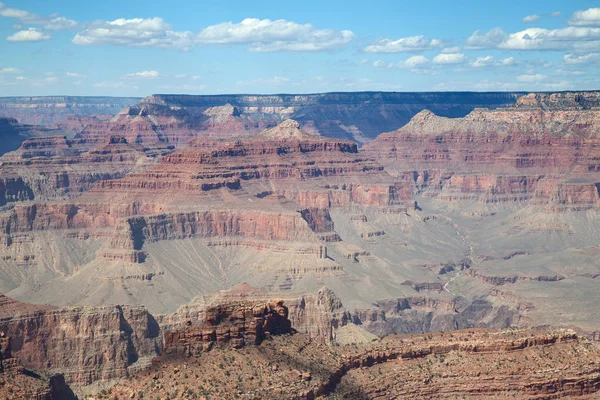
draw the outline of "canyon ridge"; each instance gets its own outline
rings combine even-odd
[[[0,285],[0,398],[210,398],[368,398],[558,398],[563,397],[594,398],[600,389],[600,314],[595,306],[600,300],[600,91],[541,93],[399,93],[371,92],[300,95],[233,95],[211,96],[154,95],[144,98],[21,97],[0,99]]]

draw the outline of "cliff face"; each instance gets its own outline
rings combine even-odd
[[[22,142],[27,139],[36,136],[44,136],[56,134],[57,130],[42,128],[31,125],[26,125],[19,123],[16,119],[0,117],[0,136],[1,140],[0,145],[0,156],[5,153],[18,149]]]
[[[137,105],[124,108],[110,123],[92,124],[84,130],[83,135],[92,140],[105,130],[124,135],[132,142],[147,143],[166,142],[183,145],[195,136],[228,137],[246,135],[274,126],[287,119],[295,119],[307,130],[333,138],[348,139],[358,142],[366,142],[383,132],[398,128],[408,122],[413,115],[426,108],[449,117],[463,116],[476,107],[494,108],[512,104],[518,95],[517,93],[404,93],[365,92],[361,93],[336,93],[301,95],[232,95],[208,96],[154,95],[141,100]]]
[[[64,373],[68,382],[80,385],[86,385],[99,380],[109,380],[129,376],[132,366],[137,367],[149,362],[152,355],[160,351],[162,340],[159,335],[159,327],[153,317],[142,307],[66,308],[62,309],[43,307],[34,310],[24,305],[13,313],[4,312],[0,318],[0,331],[11,340],[11,354],[27,368],[46,371],[50,373]]]
[[[433,188],[432,195],[437,196],[436,190],[442,189],[441,196],[459,197],[469,193],[480,197],[487,193],[488,199],[525,200],[532,199],[533,204],[548,204],[548,208],[558,210],[564,207],[575,209],[596,207],[600,198],[594,189],[596,182],[595,173],[600,170],[598,162],[600,158],[600,103],[597,92],[532,94],[519,98],[514,107],[493,110],[477,109],[462,118],[452,119],[438,116],[429,111],[422,111],[405,126],[396,131],[382,135],[365,147],[366,153],[395,169],[412,169],[426,171],[418,178],[423,187]],[[527,174],[518,178],[515,174]]]
[[[0,345],[0,373],[6,373],[14,361],[26,367],[51,374],[63,372],[67,382],[79,387],[97,382],[129,377],[134,371],[146,368],[153,357],[161,354],[187,356],[219,347],[238,347],[259,343],[268,336],[290,333],[293,326],[320,341],[331,341],[331,305],[320,306],[324,297],[321,291],[307,307],[307,296],[290,298],[293,319],[286,304],[288,300],[273,298],[271,294],[243,284],[230,290],[198,298],[172,314],[157,316],[158,321],[142,307],[79,307],[59,308],[19,303],[0,294]],[[331,292],[327,298],[336,297]]]
[[[6,154],[0,158],[0,205],[31,200],[43,201],[69,199],[89,189],[98,181],[123,177],[129,171],[155,162],[155,155],[152,149],[145,149],[128,143],[124,138],[109,137],[103,142],[91,148],[84,147],[78,142],[62,136],[43,136],[24,140],[16,150]]]

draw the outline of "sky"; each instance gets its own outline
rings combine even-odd
[[[506,0],[502,1],[428,0],[415,1],[393,0],[214,1],[188,0],[0,0],[0,96],[69,95],[145,96],[158,93],[212,94],[231,93],[310,93],[340,91],[522,91],[600,90],[600,0]]]

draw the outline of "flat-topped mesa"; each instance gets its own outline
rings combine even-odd
[[[519,97],[516,102],[515,107],[522,109],[527,108],[549,110],[587,110],[600,108],[600,92],[594,91],[589,92],[570,92],[548,93],[532,93]]]

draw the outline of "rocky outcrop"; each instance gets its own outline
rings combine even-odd
[[[325,287],[315,295],[308,294],[277,299],[270,293],[243,284],[229,290],[199,297],[172,314],[152,316],[144,307],[77,307],[59,308],[19,303],[0,294],[0,334],[2,338],[0,352],[0,367],[6,370],[9,358],[17,360],[25,367],[49,373],[63,373],[68,383],[83,387],[98,381],[109,381],[127,377],[137,370],[146,368],[153,357],[163,353],[173,355],[191,355],[217,347],[228,346],[238,348],[246,344],[258,344],[267,336],[290,333],[293,329],[321,342],[332,343],[335,337],[335,329],[347,323],[349,316],[336,296]]]
[[[291,333],[291,323],[288,317],[288,308],[284,305],[284,301],[279,299],[265,302],[251,300],[246,302],[243,297],[241,299],[210,306],[203,311],[202,324],[194,324],[191,320],[187,320],[185,328],[164,332],[164,345],[166,354],[188,355],[196,355],[201,352],[210,350],[214,346],[221,346],[230,345],[237,349],[247,344],[260,344],[264,338],[273,335]]]
[[[159,335],[159,326],[151,315],[142,307],[77,307],[60,309],[44,307],[33,309],[25,305],[17,307],[13,305],[18,311],[9,313],[4,311],[0,317],[0,332],[11,339],[11,353],[24,367],[37,370],[43,370],[49,373],[64,373],[67,382],[79,385],[86,385],[99,380],[108,380],[127,377],[132,370],[149,362],[152,356],[160,352],[162,341]]]
[[[441,399],[455,397],[505,398],[525,399],[534,398],[554,399],[569,397],[594,398],[600,389],[600,377],[594,364],[599,350],[589,342],[581,339],[571,331],[513,330],[468,330],[449,333],[392,337],[362,345],[325,347],[300,335],[277,337],[258,348],[248,348],[242,353],[226,347],[202,356],[201,363],[189,358],[161,358],[156,360],[153,369],[134,382],[124,382],[113,388],[113,393],[120,398],[142,393],[144,397],[161,397],[176,390],[190,393],[189,387],[198,381],[197,376],[218,376],[219,384],[200,384],[200,395],[226,398],[241,397],[253,399],[274,398],[290,400],[324,398],[356,399],[421,398]]]
[[[0,332],[0,398],[5,399],[28,399],[51,400],[76,400],[77,398],[71,389],[66,383],[64,376],[60,374],[53,375],[48,378],[44,378],[31,371],[27,370],[21,366],[18,360],[12,356],[12,341],[11,337],[7,337],[4,332]]]

